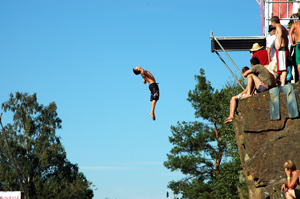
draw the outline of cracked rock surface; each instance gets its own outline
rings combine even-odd
[[[235,134],[241,161],[244,173],[249,189],[249,199],[272,199],[285,198],[280,190],[281,185],[286,182],[286,176],[283,165],[289,159],[294,161],[298,169],[300,169],[300,118],[291,119],[289,118],[286,104],[286,100],[282,90],[280,92],[280,110],[281,120],[270,121],[270,96],[268,91],[263,93],[258,94],[246,99],[240,100],[236,111],[236,115],[233,124],[235,128]],[[298,81],[294,86],[294,87],[299,109],[300,111],[300,84]]]

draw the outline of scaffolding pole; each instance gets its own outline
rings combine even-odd
[[[211,38],[213,38],[218,44],[222,50],[227,56],[231,61],[236,68],[242,76],[245,80],[245,78],[242,73],[236,65],[231,58],[227,53],[223,47],[220,43],[217,38],[215,38],[212,31],[211,32]],[[221,60],[227,68],[231,74],[235,79],[239,85],[240,85],[243,90],[245,90],[243,86],[242,86],[240,82],[231,70],[226,63],[222,58],[217,51],[212,51],[214,52],[218,55]]]
[[[243,90],[246,90],[244,88],[240,83],[240,82],[231,70],[222,58],[216,50],[215,52],[219,57],[224,64],[230,72],[232,75],[236,80]]]
[[[227,56],[233,64],[238,71],[242,76],[244,79],[246,78],[244,78],[242,73],[234,62],[225,50],[216,37],[214,37],[212,30],[211,32],[211,36],[218,44],[222,50]],[[222,59],[224,63],[225,63],[223,59]],[[219,53],[218,55],[220,56]]]

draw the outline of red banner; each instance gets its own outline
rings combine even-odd
[[[293,4],[291,3],[273,3],[273,16],[277,16],[281,19],[282,18],[290,18],[290,17],[292,14],[293,8]],[[272,0],[275,1],[280,1],[278,0]],[[288,11],[287,8],[287,4],[288,6]]]

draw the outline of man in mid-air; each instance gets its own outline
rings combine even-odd
[[[156,103],[159,99],[159,90],[158,86],[154,77],[149,71],[145,70],[139,66],[138,66],[132,70],[137,75],[141,74],[144,80],[144,84],[146,84],[148,81],[149,87],[150,92],[151,90],[151,95],[150,99],[152,102],[151,107],[151,111],[150,115],[154,121],[156,119],[154,111],[155,109]]]

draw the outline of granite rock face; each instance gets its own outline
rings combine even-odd
[[[285,96],[282,90],[280,92],[280,108],[281,120],[270,121],[270,96],[268,91],[266,92],[255,95],[247,99],[240,100],[237,109],[237,114],[234,121],[235,132],[239,153],[245,176],[249,189],[249,199],[274,199],[285,198],[280,189],[282,184],[286,182],[286,176],[283,165],[286,161],[290,159],[294,161],[298,169],[300,169],[300,118],[289,119]],[[300,111],[300,82],[294,84],[294,88],[299,109]]]

